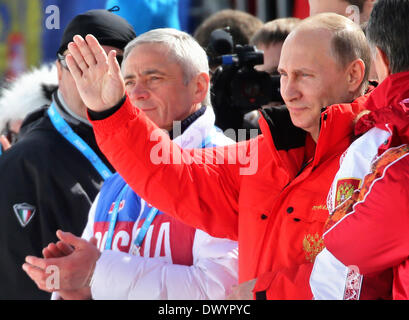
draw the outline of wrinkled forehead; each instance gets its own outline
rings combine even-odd
[[[182,66],[173,59],[171,54],[167,51],[167,47],[161,44],[153,43],[142,43],[136,45],[129,53],[122,65],[121,71],[124,76],[128,75],[144,74],[146,75],[156,73],[178,75],[183,73]]]
[[[139,62],[145,61],[149,61],[152,63],[156,62],[160,64],[164,64],[175,63],[171,49],[167,45],[160,43],[138,43],[129,51],[125,52],[125,57],[123,67],[126,67],[126,65],[132,65]]]

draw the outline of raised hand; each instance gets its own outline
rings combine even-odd
[[[110,51],[108,56],[95,37],[91,35],[86,35],[85,40],[77,34],[68,46],[69,53],[66,58],[67,65],[76,83],[78,90],[83,101],[89,109],[96,111],[104,111],[116,105],[125,94],[125,86],[119,65],[115,57],[116,53],[114,50]]]

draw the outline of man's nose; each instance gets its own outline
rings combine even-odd
[[[134,85],[129,93],[132,99],[139,100],[145,100],[149,98],[149,92],[147,88],[141,83],[139,82]]]
[[[281,82],[281,94],[283,98],[286,103],[295,101],[301,97],[301,92],[296,81],[297,80],[292,77],[288,77],[287,79]]]

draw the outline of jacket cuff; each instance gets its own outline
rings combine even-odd
[[[90,283],[92,298],[96,300],[115,299],[128,299],[128,290],[131,283],[134,278],[131,277],[132,273],[135,269],[135,261],[131,261],[138,258],[133,256],[133,259],[129,259],[129,255],[123,252],[110,250],[106,250],[101,253],[100,258],[97,260],[93,275]]]
[[[100,137],[108,136],[118,131],[118,129],[126,125],[130,121],[134,120],[138,116],[140,112],[137,108],[133,106],[127,94],[122,101],[121,99],[122,104],[119,104],[110,109],[105,111],[102,113],[94,113],[91,117],[90,110],[88,110],[88,118],[93,126],[94,132],[98,133]],[[92,117],[103,118],[99,120],[93,118]],[[105,118],[104,116],[109,116]]]
[[[258,277],[257,281],[253,290],[255,300],[266,300],[268,299],[267,294],[267,292],[274,278],[275,273],[271,272],[267,272],[269,273],[265,273]]]
[[[126,94],[116,105],[107,110],[100,112],[94,111],[90,109],[87,109],[89,119],[92,120],[103,120],[109,117],[119,110],[124,103],[126,99]]]

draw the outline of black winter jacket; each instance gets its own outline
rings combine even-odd
[[[59,229],[71,232],[80,237],[86,224],[89,209],[104,181],[88,160],[63,137],[53,126],[47,114],[47,107],[28,115],[23,124],[20,140],[0,157],[0,299],[50,299],[50,294],[39,290],[35,284],[21,268],[27,255],[42,256],[42,249],[50,243],[57,240],[55,232]],[[114,171],[97,146],[92,128],[84,123],[78,121],[64,112],[56,94],[53,98],[67,122],[76,134],[80,136],[98,155],[109,168]]]

